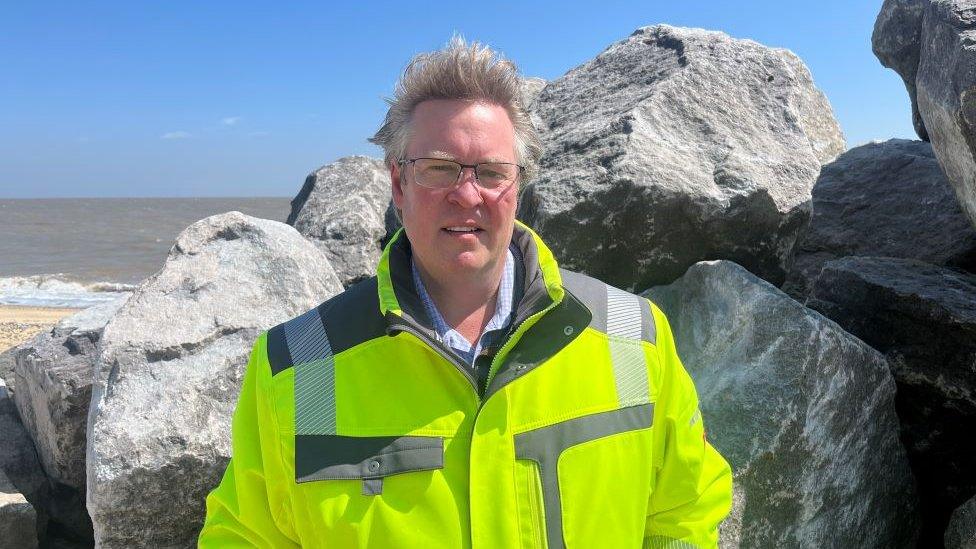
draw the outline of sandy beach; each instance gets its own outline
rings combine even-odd
[[[8,305],[0,305],[0,353],[27,340],[43,330],[47,329],[54,325],[62,318],[81,310],[74,308],[54,308]]]

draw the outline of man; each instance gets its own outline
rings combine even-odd
[[[384,147],[392,181],[392,195],[405,227],[387,245],[374,277],[260,336],[253,349],[233,423],[233,455],[222,482],[209,496],[200,547],[704,547],[716,546],[717,526],[731,507],[731,475],[727,462],[706,442],[694,386],[679,361],[664,314],[648,301],[585,276],[560,269],[537,234],[515,220],[519,185],[533,175],[540,152],[539,141],[523,106],[517,69],[487,48],[456,39],[444,50],[416,57],[403,74],[384,124],[372,141]]]

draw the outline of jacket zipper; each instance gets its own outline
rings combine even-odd
[[[540,318],[558,304],[558,302],[552,302],[542,310],[527,317],[518,323],[503,345],[496,353],[491,362],[485,385],[486,390],[485,395],[485,400],[494,392],[489,392],[490,387],[498,366],[498,358],[503,355],[507,356],[507,353],[514,344],[511,342],[519,340],[524,333],[530,326],[523,328],[529,320]],[[532,321],[532,326],[536,323]]]

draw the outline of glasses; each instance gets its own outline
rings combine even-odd
[[[413,164],[413,179],[419,185],[434,189],[445,189],[453,187],[459,182],[461,173],[464,168],[473,168],[477,184],[481,187],[487,189],[498,189],[514,183],[524,170],[523,166],[514,163],[496,162],[487,162],[474,165],[467,165],[449,160],[433,158],[415,158],[397,161],[402,166],[406,164]]]

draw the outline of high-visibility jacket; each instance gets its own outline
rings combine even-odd
[[[491,364],[483,391],[468,366],[437,339],[412,282],[409,243],[402,229],[384,250],[377,276],[262,334],[253,347],[232,424],[232,457],[220,484],[209,494],[199,548],[268,547],[566,548],[715,547],[718,525],[731,507],[731,471],[722,456],[706,441],[694,384],[679,361],[667,320],[659,308],[647,300],[577,273],[561,270],[540,237],[519,222],[512,237],[524,260],[524,291],[505,343],[492,355],[476,359]]]

